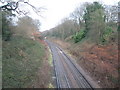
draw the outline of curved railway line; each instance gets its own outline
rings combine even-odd
[[[50,48],[52,53],[53,61],[54,68],[56,80],[56,87],[59,88],[89,88],[91,90],[95,90],[92,88],[94,88],[82,74],[80,70],[79,68],[78,70],[78,66],[76,66],[75,62],[72,61],[71,58],[70,58],[65,54],[61,48],[60,48],[55,44],[47,40],[46,41],[48,44]]]

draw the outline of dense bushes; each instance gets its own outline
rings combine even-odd
[[[27,87],[30,83],[31,85],[31,81],[34,80],[36,73],[39,67],[41,66],[43,58],[44,52],[44,48],[39,42],[31,40],[31,39],[24,38],[21,36],[22,37],[14,36],[16,37],[11,37],[11,40],[6,42],[4,41],[3,41],[2,60],[3,58],[2,63],[2,68],[3,66],[2,72],[3,70],[2,77],[3,78],[2,81],[3,82],[2,84],[3,86],[1,87],[6,88],[22,88]]]
[[[113,31],[111,27],[106,27],[106,29],[105,29],[101,38],[102,43],[106,43],[106,42],[110,41],[110,37],[112,37],[112,35]]]
[[[76,43],[80,41],[85,37],[86,33],[86,31],[85,30],[81,30],[74,35],[73,36],[74,42]]]
[[[112,37],[112,39],[116,37],[113,36],[114,32],[111,27],[106,27],[106,28],[103,33],[101,37],[100,38],[100,43],[101,41],[103,45],[104,44],[110,41],[111,39]],[[74,35],[72,36],[74,37],[72,37],[75,43],[80,42],[84,37],[85,39],[86,33],[86,31],[85,30],[81,30]]]
[[[33,22],[32,18],[26,17],[22,17],[24,18],[19,19],[19,22],[15,27],[12,23],[12,18],[10,22],[10,19],[11,17],[7,12],[3,11],[2,14],[2,19],[0,16],[0,18],[2,21],[2,87],[5,88],[25,88],[29,86],[35,78],[36,73],[38,69],[41,65],[42,63],[43,57],[45,53],[44,47],[37,41],[30,38],[35,31],[37,31],[37,26],[35,23],[33,26],[34,20]]]

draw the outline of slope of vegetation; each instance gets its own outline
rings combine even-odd
[[[38,19],[33,19],[30,17],[29,16],[32,11],[33,14],[33,12],[40,16],[41,16],[41,11],[45,8],[39,7],[37,7],[29,2],[30,1],[22,0],[2,0],[4,1],[0,1],[0,47],[0,77],[3,77],[1,78],[0,79],[0,89],[3,88],[44,88],[53,87],[52,85],[54,81],[52,81],[52,68],[51,63],[52,59],[49,54],[47,47],[47,46],[43,40],[39,31],[41,24]],[[26,7],[27,8],[22,8],[22,7]],[[30,9],[25,9],[28,8]],[[2,76],[1,74],[2,72]]]
[[[26,87],[29,83],[30,85],[31,79],[32,81],[35,77],[36,73],[38,69],[38,67],[40,67],[43,60],[42,58],[44,57],[42,57],[44,54],[44,48],[39,42],[28,39],[21,37],[14,36],[16,37],[11,37],[11,40],[7,42],[3,41],[3,50],[2,54],[3,56],[2,60],[3,59],[2,63],[3,69],[3,87],[12,88],[18,87],[18,88],[22,87]]]
[[[26,16],[19,18],[16,26],[11,23],[13,22],[11,16],[13,17],[12,12],[8,11],[1,11],[2,15],[2,42],[2,54],[0,52],[0,54],[2,57],[2,88],[26,88],[28,87],[33,88],[32,86],[35,81],[38,80],[38,77],[41,78],[41,77],[46,79],[40,79],[39,78],[39,82],[36,84],[39,84],[38,88],[45,86],[43,87],[48,87],[48,84],[49,86],[51,75],[50,77],[51,68],[49,64],[49,58],[48,54],[47,57],[46,54],[45,50],[47,50],[45,45],[44,47],[42,42],[43,41],[39,39],[39,36],[41,36],[35,33],[40,33],[36,30],[38,30],[38,26],[39,22],[27,16]],[[45,69],[45,67],[47,64],[47,68]],[[44,74],[48,74],[47,75],[43,75],[44,72]],[[46,56],[46,60],[44,57]],[[42,68],[43,66],[44,68]],[[47,70],[45,71],[43,70]],[[39,72],[43,72],[41,73]],[[39,73],[39,77],[38,75]],[[44,86],[43,84],[44,82]]]
[[[50,30],[44,32],[44,36],[48,37],[48,40],[50,37],[52,41],[58,44],[73,56],[76,60],[79,65],[83,67],[85,71],[87,71],[90,75],[101,87],[106,88],[117,87],[119,86],[118,77],[118,42],[117,17],[118,19],[117,15],[118,14],[113,12],[117,12],[117,8],[116,10],[115,6],[109,6],[101,4],[98,2],[94,2],[92,3],[84,3],[84,4],[77,7],[73,13],[71,13],[70,17],[67,18],[69,19],[65,19],[61,24]]]

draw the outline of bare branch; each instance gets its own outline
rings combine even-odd
[[[7,3],[7,4],[0,7],[0,11],[1,9],[10,11],[13,10],[13,11],[17,9],[18,7],[19,2],[9,2],[11,3]]]
[[[26,14],[28,14],[28,11],[23,11],[19,9],[19,4],[22,3],[23,3],[30,6],[36,14],[42,17],[40,13],[43,9],[44,10],[46,9],[42,7],[37,8],[33,5],[29,3],[29,0],[25,1],[26,0],[20,0],[16,2],[13,1],[9,2],[7,2],[7,4],[0,7],[0,10],[4,10],[13,11],[17,12],[18,14],[22,14],[21,13],[25,15]],[[0,1],[0,2],[5,3],[4,1]]]

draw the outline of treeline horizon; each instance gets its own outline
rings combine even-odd
[[[104,43],[115,42],[117,41],[117,24],[118,16],[117,9],[117,5],[105,5],[98,2],[89,3],[87,2],[77,7],[76,8],[70,15],[70,16],[62,20],[61,24],[60,24],[53,28],[49,30],[43,32],[44,34],[44,36],[51,37],[60,38],[58,39],[65,40],[72,40],[76,43],[79,42],[84,39],[88,39],[94,42],[99,43],[106,44]]]

